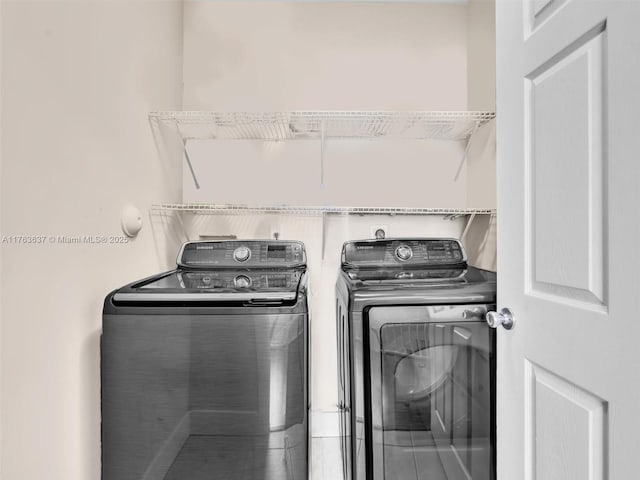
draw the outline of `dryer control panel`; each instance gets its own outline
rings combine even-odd
[[[458,265],[466,263],[466,256],[463,248],[458,240],[445,238],[427,238],[425,239],[389,239],[356,241],[346,242],[343,247],[342,258],[343,266],[381,267],[398,266],[411,266],[420,267]]]
[[[177,265],[182,267],[202,269],[202,268],[290,268],[306,265],[306,254],[303,242],[291,241],[265,240],[232,240],[230,241],[208,241],[188,242],[184,244],[177,258]]]

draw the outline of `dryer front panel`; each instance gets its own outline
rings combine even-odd
[[[483,319],[487,305],[432,305],[415,306],[372,307],[369,311],[365,339],[366,350],[365,367],[369,371],[370,387],[365,393],[367,460],[368,477],[378,480],[490,480],[494,479],[494,417],[492,399],[495,391],[494,360],[494,335]]]

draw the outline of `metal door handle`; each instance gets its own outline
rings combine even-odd
[[[503,308],[499,312],[491,311],[487,312],[485,318],[488,325],[492,328],[496,328],[501,325],[507,330],[511,330],[514,326],[515,322],[515,319],[511,311],[507,308]]]

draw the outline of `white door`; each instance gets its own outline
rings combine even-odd
[[[640,147],[640,0],[497,0],[498,242],[498,307],[511,309],[516,319],[514,330],[498,329],[498,386],[497,401],[498,443],[498,480],[640,480]]]

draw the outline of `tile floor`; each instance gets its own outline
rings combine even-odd
[[[277,438],[272,438],[273,442],[264,437],[230,436],[192,435],[187,439],[178,456],[165,476],[163,480],[209,480],[213,479],[236,480],[244,480],[252,478],[287,479],[291,473],[286,471],[285,452]],[[311,464],[310,480],[343,480],[340,446],[340,439],[338,435],[338,415],[333,412],[315,412],[312,417]],[[288,466],[298,472],[304,471],[303,463],[305,458],[304,449],[294,447],[289,450],[289,462],[294,462],[297,467]]]
[[[340,441],[338,437],[313,437],[311,447],[311,471],[310,480],[343,480],[340,446]]]
[[[305,472],[306,448],[305,442],[300,442],[285,451],[285,436],[275,434],[271,436],[224,436],[194,435],[189,437],[167,474],[164,480],[210,480],[214,479],[239,480],[266,478],[273,480],[301,479]],[[385,464],[387,478],[419,480],[451,478],[471,478],[468,473],[464,476],[461,471],[449,478],[431,432],[400,431],[386,432],[385,443],[391,454]],[[310,480],[344,480],[343,475],[337,412],[313,412],[311,419],[311,465]]]
[[[320,412],[316,411],[311,413],[311,432],[312,436],[311,447],[311,465],[310,480],[343,480],[341,453],[340,449],[339,426],[339,412]]]
[[[210,480],[214,478],[229,480],[244,480],[251,478],[288,479],[285,465],[283,449],[267,449],[257,441],[247,446],[250,437],[216,436],[190,436],[166,476],[164,480]],[[339,437],[314,437],[312,441],[311,472],[310,480],[343,480]]]
[[[209,480],[213,478],[223,478],[229,480],[241,480],[249,478],[255,478],[260,468],[264,469],[264,461],[259,453],[265,453],[264,449],[258,450],[252,437],[217,436],[203,435],[193,435],[188,438],[166,476],[164,480],[181,480],[187,478],[194,480]],[[281,478],[286,478],[286,472],[282,471]]]

